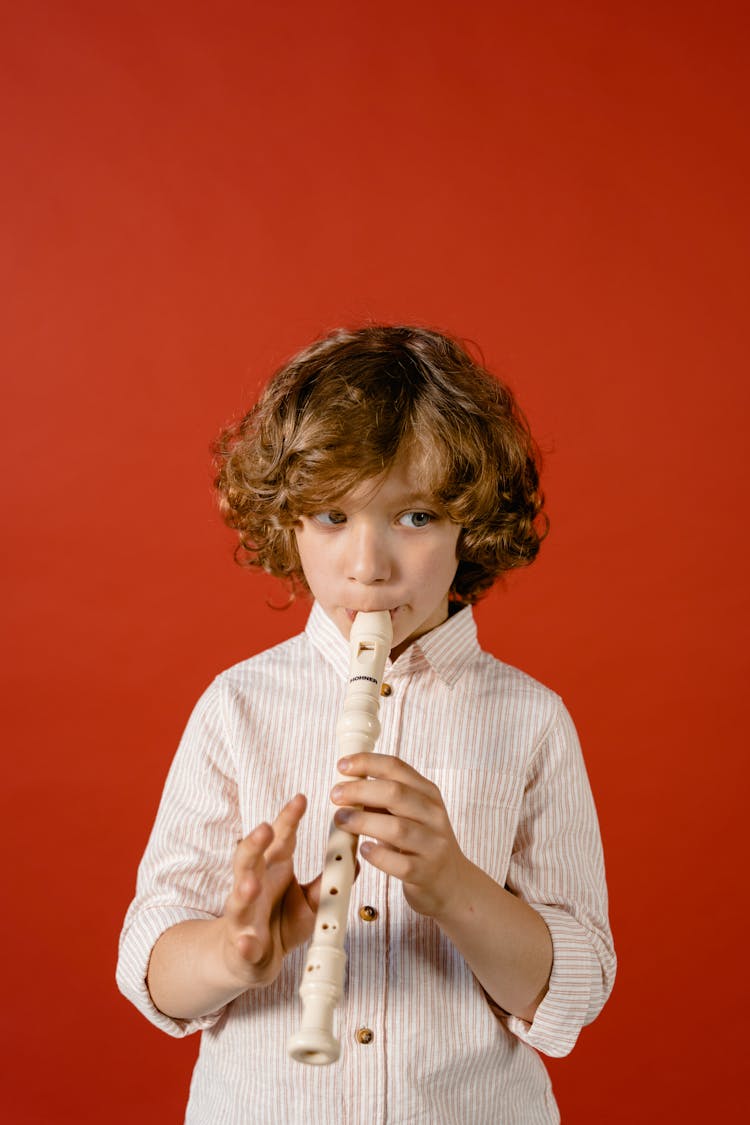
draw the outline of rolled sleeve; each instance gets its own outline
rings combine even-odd
[[[530,1024],[514,1016],[507,1017],[507,1027],[525,1043],[552,1057],[562,1057],[571,1051],[582,1028],[596,1019],[611,991],[617,966],[608,918],[608,905],[603,856],[596,812],[575,728],[563,705],[538,748],[531,765],[524,802],[524,812],[506,886],[535,909],[545,921],[552,939],[553,963],[547,991]]]
[[[550,1057],[561,1057],[569,1053],[575,1044],[581,1029],[596,1018],[606,999],[605,985],[600,961],[593,949],[588,934],[574,918],[553,908],[533,904],[538,913],[543,917],[551,935],[553,950],[553,964],[547,993],[538,1008],[531,1024],[514,1016],[508,1017],[507,1026],[519,1039]]]
[[[197,918],[210,919],[214,915],[173,907],[165,908],[135,909],[131,918],[127,919],[121,935],[116,977],[119,989],[150,1022],[173,1037],[180,1038],[211,1027],[220,1019],[224,1009],[200,1018],[188,1020],[174,1019],[161,1012],[154,1004],[147,986],[148,968],[152,950],[160,936],[174,925]]]
[[[190,920],[220,917],[231,886],[232,859],[237,839],[242,835],[234,765],[223,716],[221,694],[216,681],[201,698],[191,716],[169,772],[154,826],[138,872],[136,895],[127,912],[120,940],[116,978],[119,989],[155,1026],[178,1038],[215,1025],[224,1009],[198,1019],[181,1020],[168,1017],[153,1004],[147,985],[148,968],[152,951],[160,935],[175,925]]]

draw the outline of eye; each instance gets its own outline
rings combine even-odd
[[[346,522],[346,517],[344,513],[334,510],[316,513],[310,517],[314,522],[323,527],[333,527],[338,526]]]
[[[433,514],[422,511],[410,511],[399,517],[399,524],[416,529],[426,528],[436,518]]]

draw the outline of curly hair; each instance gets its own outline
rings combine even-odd
[[[533,562],[548,528],[539,481],[540,455],[512,392],[474,360],[460,343],[445,334],[414,326],[369,325],[355,330],[339,329],[300,352],[274,374],[255,407],[221,434],[215,446],[219,506],[225,522],[240,534],[236,559],[307,589],[297,550],[294,526],[299,517],[325,508],[361,483],[385,474],[404,450],[417,459],[422,478],[451,521],[461,526],[457,549],[458,565],[450,598],[467,605],[476,602],[504,572]]]

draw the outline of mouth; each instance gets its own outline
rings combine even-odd
[[[392,621],[399,607],[393,608],[384,607],[380,609],[374,608],[367,609],[353,610],[345,608],[345,612],[350,621],[353,622],[358,613],[369,612],[389,612]]]

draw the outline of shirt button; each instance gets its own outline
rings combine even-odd
[[[363,1026],[356,1033],[356,1039],[359,1044],[368,1045],[374,1040],[374,1034],[372,1030]]]
[[[378,913],[377,909],[369,905],[363,905],[359,910],[359,916],[363,921],[368,922],[375,921],[378,917]]]
[[[386,697],[390,696],[392,693],[392,687],[387,683],[383,682],[380,691],[380,695]]]

